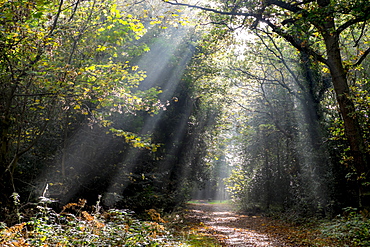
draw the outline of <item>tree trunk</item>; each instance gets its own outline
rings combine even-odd
[[[370,207],[370,194],[369,187],[365,185],[365,182],[370,180],[366,178],[369,172],[365,145],[360,124],[356,116],[354,103],[350,97],[350,91],[347,80],[347,74],[344,68],[341,55],[339,43],[339,33],[335,32],[335,24],[333,14],[329,14],[324,20],[322,27],[323,28],[322,32],[326,47],[327,55],[327,64],[331,73],[332,81],[343,122],[344,122],[344,131],[350,147],[350,151],[353,158],[353,165],[357,172],[359,189],[359,207]],[[325,5],[328,1],[322,1]],[[319,6],[321,1],[319,1],[318,0]]]

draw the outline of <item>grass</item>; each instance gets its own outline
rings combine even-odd
[[[201,233],[193,233],[195,234],[191,234],[185,239],[184,240],[185,244],[192,247],[205,247],[203,246],[212,247],[221,247],[220,243],[214,238],[210,236],[205,235]]]
[[[186,203],[197,204],[232,204],[231,200],[191,200]]]

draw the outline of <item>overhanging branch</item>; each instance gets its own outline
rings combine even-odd
[[[276,25],[267,20],[263,20],[273,31],[274,32],[282,37],[287,41],[293,46],[300,51],[303,51],[310,55],[314,57],[314,59],[327,65],[328,63],[327,59],[307,46],[303,41],[286,32]]]
[[[336,32],[338,35],[348,28],[349,27],[355,24],[362,22],[364,22],[370,19],[370,12],[368,9],[367,11],[368,13],[364,16],[355,18],[350,20],[346,22],[340,26],[338,27]]]
[[[232,11],[228,12],[226,11],[222,11],[211,8],[195,5],[182,3],[176,2],[172,2],[164,0],[162,1],[164,2],[173,5],[182,6],[199,9],[206,11],[215,13],[223,15],[235,16],[239,16],[252,17],[258,18],[259,15],[254,13],[248,13]]]
[[[327,65],[328,61],[321,55],[305,45],[304,42],[285,32],[281,28],[274,24],[269,20],[262,17],[261,13],[252,13],[238,12],[234,10],[229,12],[201,6],[176,2],[172,2],[167,0],[161,0],[164,2],[172,5],[183,6],[194,8],[223,15],[227,15],[232,16],[230,15],[238,16],[253,17],[257,20],[265,23],[272,28],[273,32],[274,32],[282,37],[295,47],[297,50],[303,51],[312,56],[318,61],[323,63]],[[283,2],[279,0],[269,0],[265,3],[268,5],[274,5],[282,8],[296,13],[301,12],[302,14],[306,14],[305,10],[294,5],[289,4]]]

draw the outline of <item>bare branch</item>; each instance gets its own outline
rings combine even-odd
[[[288,138],[293,138],[293,135],[287,131],[283,128],[282,127],[279,122],[273,115],[273,114],[266,112],[265,114],[272,120],[275,127]],[[268,105],[270,108],[271,112],[273,112],[272,106],[274,105],[268,100],[266,93],[264,89],[263,84],[261,84],[262,95],[264,99],[268,104]]]
[[[368,55],[370,52],[370,48],[368,48],[362,55],[356,63],[350,66],[351,67],[355,67],[361,64]]]
[[[292,71],[291,66],[288,65],[281,50],[277,45],[274,39],[268,33],[261,30],[261,31],[265,33],[270,41],[273,45],[275,49],[279,54],[278,54],[271,48],[269,46],[264,40],[265,39],[258,34],[257,35],[260,39],[263,44],[264,44],[265,48],[269,51],[283,64],[286,69],[290,74],[299,87],[303,90],[304,88],[302,84],[300,82],[296,74]],[[291,94],[293,91],[287,88]],[[276,70],[278,69],[276,68],[275,68]]]
[[[57,13],[54,19],[53,23],[47,36],[51,36],[53,34],[59,20],[60,15],[62,11],[62,7],[64,3],[64,0],[60,0]]]
[[[267,20],[263,21],[269,26],[271,27],[273,31],[282,37],[292,45],[299,51],[303,51],[312,56],[318,61],[323,63],[327,65],[328,63],[327,59],[312,49],[307,46],[302,40],[295,37],[286,32],[282,29],[276,25]]]
[[[229,12],[225,11],[222,11],[211,8],[195,5],[188,4],[175,2],[165,1],[163,2],[173,5],[182,6],[199,9],[206,11],[224,15],[234,16],[238,16],[253,17],[258,18],[259,15],[255,13],[250,13],[238,12],[234,10]]]
[[[367,8],[363,10],[364,15],[356,17],[356,18],[351,19],[344,23],[340,26],[337,28],[336,32],[338,35],[349,27],[353,25],[361,22],[365,22],[370,19],[370,7],[367,7]]]
[[[74,19],[75,14],[77,11],[78,6],[80,2],[80,0],[77,0],[75,4],[74,2],[74,8],[70,17],[68,21],[68,22],[72,21],[73,17]]]
[[[357,47],[364,34],[366,26],[366,21],[364,21],[362,26],[360,35],[359,36],[355,41],[354,47]]]
[[[289,3],[277,0],[270,0],[266,2],[268,3],[266,4],[271,5],[275,5],[283,9],[288,10],[294,13],[303,12],[301,13],[305,12],[304,9],[301,8],[296,5],[289,4]]]
[[[298,2],[292,5],[297,6],[304,4],[315,2],[315,0],[305,0],[307,1]]]
[[[343,24],[337,28],[336,33],[339,34],[345,30],[349,27],[360,22],[362,22],[370,19],[370,13],[366,16],[368,17],[360,17],[352,19]]]
[[[260,21],[265,23],[272,28],[273,31],[282,37],[290,43],[297,49],[303,51],[312,56],[317,60],[325,64],[329,62],[321,55],[305,45],[303,41],[286,32],[280,27],[277,26],[267,19],[264,19],[260,13],[250,13],[238,12],[235,10],[229,12],[223,11],[218,10],[211,8],[188,4],[176,2],[172,2],[163,0],[165,2],[172,5],[184,6],[203,10],[219,14],[226,15],[253,17]],[[304,9],[300,8],[295,5],[288,4],[279,0],[270,0],[265,4],[270,5],[275,5],[287,10],[297,13],[297,12],[301,12],[303,15],[307,12]]]

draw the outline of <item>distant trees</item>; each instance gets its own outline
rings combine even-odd
[[[179,2],[164,1],[170,4],[194,7],[214,13],[214,23],[225,25],[232,29],[246,27],[258,31],[263,31],[264,27],[275,37],[280,36],[301,53],[302,62],[309,66],[310,61],[328,74],[334,89],[346,139],[350,149],[350,162],[356,174],[359,188],[359,205],[369,207],[368,193],[369,151],[367,144],[368,137],[364,136],[368,128],[359,120],[356,105],[351,95],[349,76],[365,61],[370,51],[368,47],[369,38],[365,31],[367,27],[366,23],[370,18],[369,6],[366,1],[360,0],[351,2],[319,0],[302,2],[284,1],[217,1],[217,7],[201,6],[195,6]],[[344,47],[357,47],[350,51]],[[309,72],[305,78],[309,80]],[[350,53],[344,54],[343,49]]]
[[[326,157],[325,130],[320,123],[323,112],[320,108],[323,92],[327,92],[328,88],[318,82],[315,88],[310,88],[310,83],[305,77],[307,68],[303,67],[296,52],[285,45],[284,40],[270,40],[268,34],[255,36],[248,41],[243,42],[240,49],[228,56],[234,56],[224,73],[234,82],[232,93],[228,97],[235,100],[228,105],[235,112],[237,125],[231,133],[237,140],[230,155],[239,156],[240,161],[231,161],[235,167],[227,183],[233,197],[243,209],[266,210],[295,210],[304,214],[315,214],[328,204],[329,198],[328,185],[332,184],[331,173],[332,165]],[[313,67],[308,67],[310,71],[317,81],[322,74]],[[317,110],[311,108],[314,97],[317,101]]]

